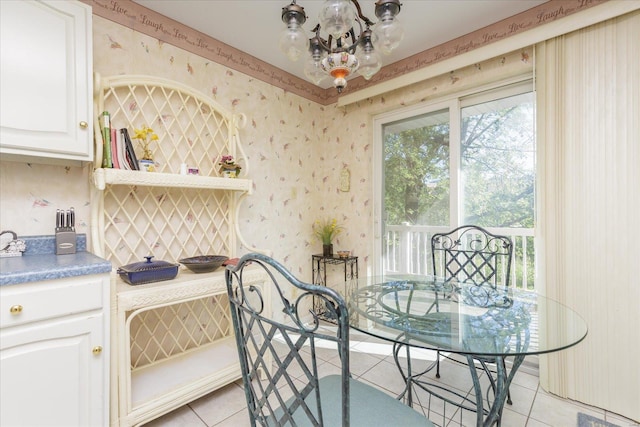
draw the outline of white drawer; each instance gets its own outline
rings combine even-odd
[[[92,310],[100,309],[103,305],[103,286],[108,286],[109,282],[108,275],[103,276],[86,276],[5,286],[0,287],[0,328],[8,327]]]

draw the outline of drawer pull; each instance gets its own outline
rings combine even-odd
[[[12,315],[16,315],[21,313],[23,309],[23,306],[21,305],[14,305],[10,307],[10,310],[9,310]]]
[[[92,353],[95,355],[97,355],[101,354],[102,350],[103,350],[102,346],[96,346],[92,349]]]
[[[86,129],[88,127],[88,123],[85,121],[81,121],[79,124],[79,125],[82,129]]]

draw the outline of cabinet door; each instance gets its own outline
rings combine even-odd
[[[91,161],[93,156],[91,100],[92,84],[92,44],[91,7],[76,1],[30,1],[0,1],[0,36],[1,80],[0,153],[18,156],[36,156],[41,158]]]
[[[0,399],[0,425],[7,426],[99,426],[107,423],[108,408],[104,407],[105,356],[107,351],[97,351],[96,346],[105,346],[103,330],[103,315],[93,315],[5,329],[0,332],[0,371],[2,375]]]

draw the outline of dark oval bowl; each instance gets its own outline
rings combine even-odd
[[[227,256],[215,255],[205,255],[201,256],[197,256],[188,258],[184,258],[178,261],[184,265],[190,270],[195,273],[202,273],[211,272],[217,269],[221,266],[223,262],[229,259]]]

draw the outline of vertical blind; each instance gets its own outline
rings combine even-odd
[[[585,340],[573,348],[543,356],[540,361],[540,381],[543,388],[555,394],[602,408],[640,421],[640,289],[640,103],[640,12],[636,11],[541,43],[536,48],[536,81],[538,122],[539,232],[540,277],[547,296],[559,301],[580,313],[588,323],[589,333]]]

